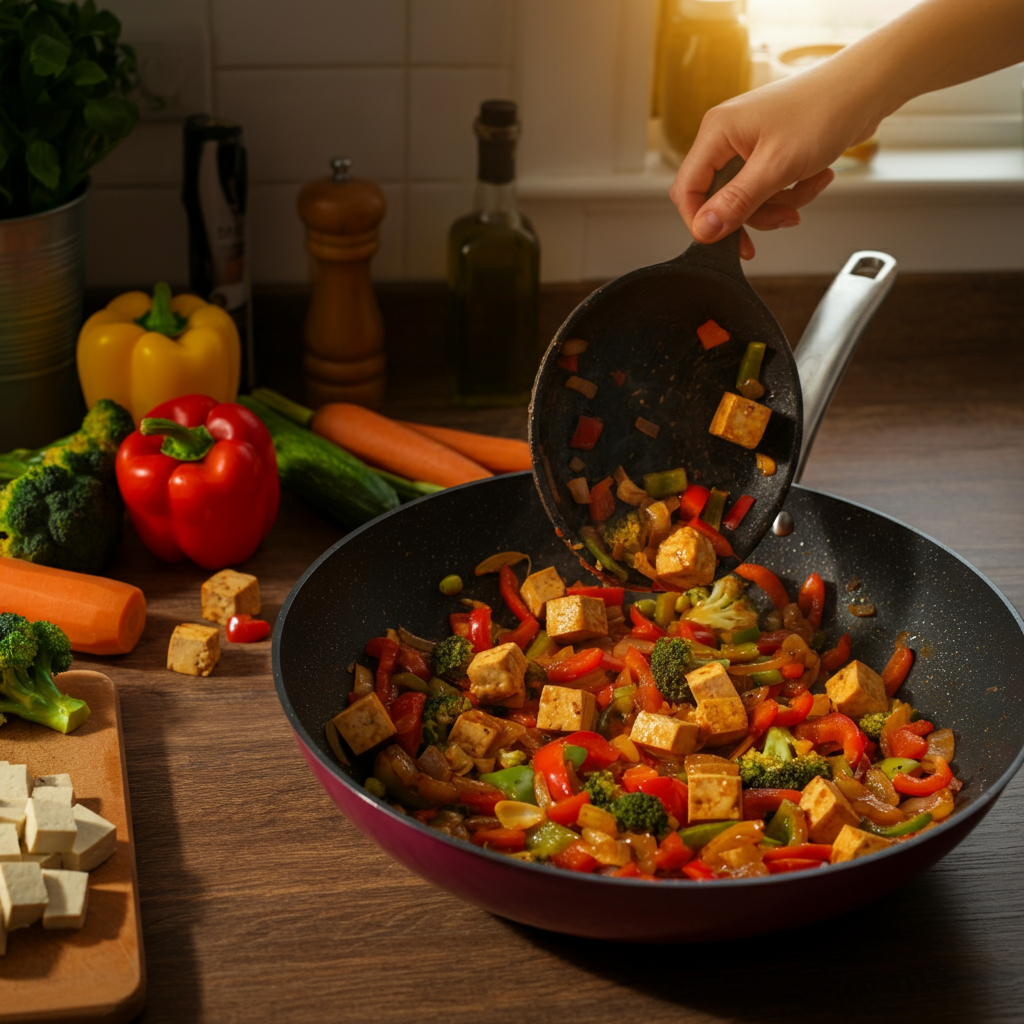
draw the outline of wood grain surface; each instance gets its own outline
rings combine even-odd
[[[944,861],[892,896],[823,926],[782,933],[769,939],[691,947],[644,947],[573,939],[507,923],[438,891],[386,858],[339,814],[303,763],[273,691],[269,642],[244,647],[224,644],[222,662],[208,679],[175,675],[164,668],[169,633],[179,621],[199,621],[199,587],[206,573],[190,565],[162,565],[129,534],[112,574],[144,588],[151,612],[140,646],[125,657],[78,659],[111,675],[121,691],[150,989],[141,1021],[154,1022],[516,1022],[815,1024],[865,1018],[880,1024],[914,1021],[1019,1024],[1024,1017],[1023,777],[1016,778],[978,829]],[[1024,288],[994,290],[981,274],[966,288],[898,286],[872,324],[818,436],[803,483],[867,504],[910,523],[962,553],[1024,609],[1024,308]],[[271,621],[302,570],[341,534],[287,495],[276,528],[245,569],[259,575],[266,613]],[[389,412],[525,437],[525,411],[452,412],[405,389]],[[784,309],[788,336],[798,336],[813,301]],[[776,298],[783,306],[791,293],[780,286]]]

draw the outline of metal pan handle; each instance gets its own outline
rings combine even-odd
[[[892,256],[876,251],[860,251],[853,254],[834,280],[812,316],[794,353],[803,393],[803,439],[794,481],[799,481],[819,426],[865,329],[895,280],[897,263]]]

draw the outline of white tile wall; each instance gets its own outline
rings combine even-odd
[[[411,0],[409,29],[410,39],[410,60],[415,65],[466,66],[509,66],[512,60],[513,0]]]

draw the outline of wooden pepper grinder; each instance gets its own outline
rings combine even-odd
[[[370,280],[369,262],[379,245],[378,228],[387,207],[379,186],[368,180],[349,178],[350,159],[335,158],[331,160],[332,175],[305,184],[298,197],[297,210],[307,229],[306,246],[314,261],[312,295],[304,326],[304,357],[306,402],[315,408],[329,401],[345,401],[379,409],[385,397],[385,364],[383,322]]]

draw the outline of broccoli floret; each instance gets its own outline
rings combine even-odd
[[[696,667],[692,652],[690,641],[679,637],[661,637],[656,642],[651,654],[650,663],[657,689],[668,702],[677,703],[693,700],[685,675]]]
[[[469,664],[473,659],[474,655],[471,643],[467,638],[457,634],[453,634],[437,643],[434,648],[432,656],[434,673],[442,678],[453,682],[466,677]]]
[[[422,737],[424,744],[444,747],[447,743],[448,735],[452,725],[462,713],[471,709],[472,705],[468,699],[461,694],[441,693],[427,699],[424,705],[422,719],[423,728]]]
[[[669,831],[668,815],[662,802],[655,796],[640,792],[622,794],[609,808],[620,830],[639,833],[645,832],[654,834],[660,841]]]
[[[738,761],[743,786],[750,788],[775,788],[801,790],[817,775],[830,780],[833,774],[831,766],[825,757],[814,752],[798,755],[795,751],[795,738],[788,728],[773,726],[767,731],[763,751],[751,750],[741,756]]]
[[[32,623],[20,615],[6,612],[0,614],[0,713],[12,714],[63,733],[74,731],[91,713],[85,702],[63,694],[54,683],[53,675],[68,670],[72,660],[70,643],[63,631],[52,623],[41,621]]]
[[[871,713],[863,716],[857,722],[858,726],[871,740],[876,742],[879,740],[882,729],[892,713],[892,705],[887,711]],[[911,717],[913,718],[916,712],[912,712]]]
[[[708,600],[711,591],[706,587],[701,586],[688,589],[685,593],[691,607],[695,607],[700,604]]]
[[[683,618],[707,626],[712,629],[735,631],[758,626],[758,612],[745,598],[746,582],[737,576],[729,574],[715,581],[712,589],[706,598],[700,600],[696,588],[687,592],[692,607],[683,614]]]
[[[609,551],[613,553],[617,546],[621,544],[623,551],[631,557],[643,549],[646,543],[646,537],[647,531],[637,511],[629,511],[609,522],[605,527],[603,535],[604,542]]]
[[[605,768],[591,773],[583,782],[583,789],[590,794],[592,804],[604,810],[610,810],[615,801],[622,795],[622,790],[615,781],[613,773]]]
[[[0,555],[93,574],[104,568],[121,541],[124,507],[115,478],[115,457],[120,444],[134,428],[130,413],[106,398],[90,409],[77,433],[40,452],[28,453],[24,471],[0,490]]]

